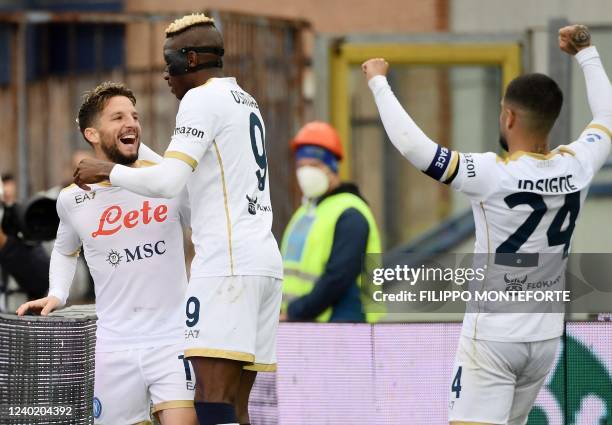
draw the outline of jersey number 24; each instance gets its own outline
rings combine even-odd
[[[525,204],[530,206],[533,210],[532,212],[518,229],[505,241],[497,248],[496,253],[516,253],[525,242],[526,242],[537,227],[547,211],[547,207],[542,195],[530,192],[518,192],[507,196],[504,200],[510,209],[520,205]],[[580,191],[572,193],[566,194],[564,203],[555,216],[547,232],[548,246],[564,245],[563,252],[563,258],[568,255],[571,239],[580,208]],[[563,230],[562,228],[568,216],[569,214],[568,226]]]

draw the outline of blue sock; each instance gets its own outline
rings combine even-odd
[[[208,425],[229,424],[238,423],[238,422],[233,404],[223,403],[195,402],[195,409],[200,425]]]

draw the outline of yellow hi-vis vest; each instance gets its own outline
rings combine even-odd
[[[332,249],[336,224],[343,212],[350,208],[355,208],[365,217],[369,225],[369,234],[365,253],[381,254],[381,244],[378,229],[370,209],[362,199],[352,193],[339,193],[326,198],[316,206],[309,204],[304,205],[297,210],[292,217],[283,236],[281,247],[284,265],[283,298],[283,311],[286,311],[289,301],[310,293],[319,277],[323,274]],[[361,297],[365,315],[366,321],[372,323],[378,321],[385,311],[384,306],[373,304],[372,298],[362,292]],[[328,322],[332,313],[331,306],[315,319],[320,322]],[[356,283],[361,288],[361,276],[359,276]]]

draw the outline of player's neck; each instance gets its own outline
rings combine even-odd
[[[549,147],[548,137],[521,137],[509,143],[509,149],[508,153],[511,155],[516,152],[520,151],[541,154],[548,154],[550,150]]]
[[[212,78],[222,78],[225,76],[223,70],[218,68],[213,69],[201,71],[197,73],[196,82],[196,87],[204,84]]]
[[[114,159],[108,157],[105,152],[100,149],[94,149],[94,157],[97,159],[104,161],[116,163],[117,161]],[[128,164],[122,164],[128,167],[132,167],[135,166],[137,160],[134,160],[134,161]]]

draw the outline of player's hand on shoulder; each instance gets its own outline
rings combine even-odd
[[[366,61],[362,64],[362,69],[368,81],[372,78],[376,76],[381,75],[386,76],[389,66],[388,62],[382,58],[374,58]]]
[[[45,316],[57,308],[61,303],[61,301],[57,297],[53,296],[49,296],[24,303],[15,311],[18,316],[24,316],[28,311],[35,313],[40,313],[40,315]]]
[[[93,158],[85,158],[79,163],[73,175],[74,179],[74,183],[84,190],[90,190],[90,187],[86,185],[100,182],[109,179],[110,174],[115,164],[110,162]]]
[[[571,55],[575,55],[581,50],[590,46],[591,46],[591,36],[588,27],[584,25],[572,25],[561,28],[559,31],[559,46],[561,50]]]

